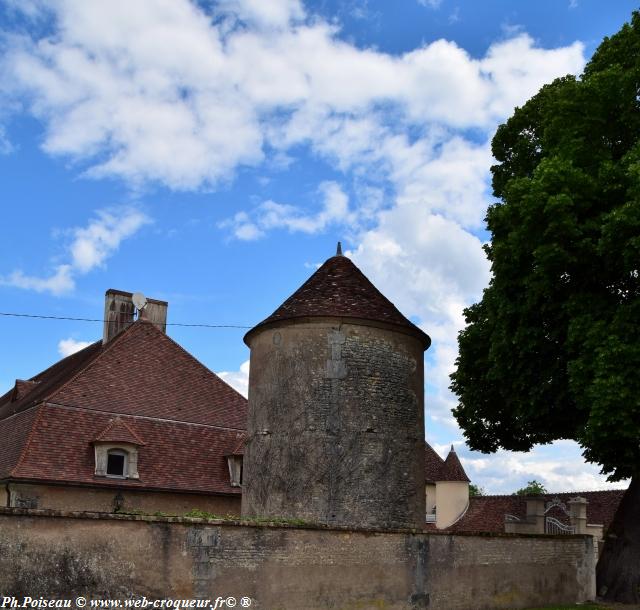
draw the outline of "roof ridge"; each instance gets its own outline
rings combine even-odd
[[[20,455],[14,467],[8,471],[8,476],[12,477],[22,463],[30,446],[37,425],[42,416],[44,409],[42,405],[39,405],[31,408],[39,409],[39,410],[32,423],[26,441],[23,445]],[[26,410],[21,412],[23,413],[30,409],[25,409]]]
[[[45,405],[50,407],[73,410],[84,411],[92,413],[98,413],[111,416],[127,417],[135,419],[150,420],[163,422],[173,424],[178,424],[192,426],[196,426],[240,433],[246,433],[246,428],[236,428],[214,424],[207,424],[199,422],[186,421],[152,416],[127,413],[115,413],[112,411],[97,409],[89,407],[82,407],[75,405],[70,405],[46,401]]]
[[[41,382],[30,379],[26,380],[22,379],[15,379],[14,385],[11,391],[11,396],[10,398],[11,402],[17,401],[27,397],[30,392]],[[20,390],[22,384],[31,384],[32,388],[31,386],[23,395],[20,395]]]
[[[66,361],[71,359],[78,354],[83,351],[88,349],[93,346],[97,343],[103,340],[99,339],[94,341],[80,350],[72,353],[58,360],[45,369],[30,377],[27,381],[35,381],[39,384],[41,382],[35,380],[36,377],[45,376],[46,373],[55,367]]]
[[[429,442],[425,440],[425,444],[441,462],[443,465],[445,461],[440,455],[433,447]]]

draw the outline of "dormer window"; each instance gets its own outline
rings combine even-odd
[[[246,437],[240,434],[237,438],[236,443],[232,450],[225,455],[228,465],[230,477],[230,483],[231,487],[241,487],[242,483],[243,467],[243,461],[244,445],[246,441]]]
[[[139,479],[138,468],[138,452],[144,443],[132,426],[119,417],[109,421],[107,426],[93,441],[95,453],[95,475],[102,477],[130,479]]]
[[[107,459],[106,476],[110,477],[127,478],[129,473],[128,468],[128,452],[120,449],[110,449],[107,453]]]
[[[240,487],[242,483],[243,457],[242,455],[228,455],[227,458],[229,468],[230,478],[230,483],[232,487]]]
[[[118,443],[119,444],[94,442],[95,456],[95,475],[110,478],[139,479],[137,467],[138,461],[138,447],[132,444]]]

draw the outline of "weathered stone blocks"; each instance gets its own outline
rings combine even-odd
[[[418,338],[387,325],[325,318],[304,321],[281,321],[258,330],[249,337],[251,352],[248,435],[244,458],[243,515],[282,517],[331,524],[384,527],[423,527],[425,513],[424,486],[423,344]]]

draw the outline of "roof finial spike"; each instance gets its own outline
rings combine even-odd
[[[343,256],[341,243],[339,240],[337,244],[336,256]]]
[[[451,447],[450,452],[454,452],[455,454],[455,449],[453,444],[451,444]]]

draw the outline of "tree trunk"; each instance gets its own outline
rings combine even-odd
[[[625,493],[606,536],[604,547],[597,565],[597,593],[605,600],[626,603],[640,603],[640,475],[632,478],[631,484]]]

